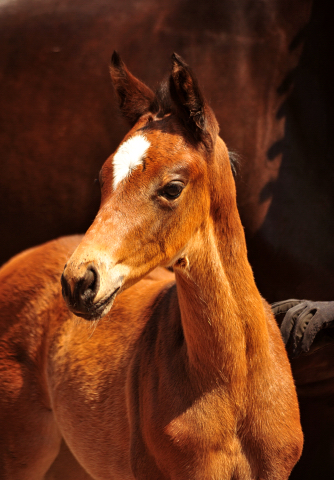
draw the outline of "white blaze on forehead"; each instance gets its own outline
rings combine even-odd
[[[113,158],[113,186],[114,190],[121,181],[130,175],[131,171],[138,166],[143,164],[143,160],[148,149],[151,143],[142,135],[137,135],[130,138],[120,146]]]

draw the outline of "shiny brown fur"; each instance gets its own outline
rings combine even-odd
[[[117,79],[121,73],[131,103],[121,102],[124,114],[133,124],[134,116],[127,108],[143,90],[146,100],[141,105],[141,116],[124,139],[143,134],[150,143],[143,165],[137,167],[113,190],[113,155],[105,162],[100,177],[102,199],[99,213],[85,236],[62,238],[20,254],[4,266],[0,273],[1,297],[1,384],[0,391],[2,423],[1,457],[2,479],[37,480],[43,477],[59,452],[62,437],[81,466],[96,480],[125,479],[197,479],[270,480],[287,479],[300,454],[303,442],[296,394],[286,353],[276,324],[269,307],[259,296],[247,258],[245,239],[236,204],[236,193],[227,150],[218,133],[215,117],[201,95],[194,75],[180,57],[174,56],[168,87],[171,99],[166,111],[146,93],[148,89],[131,75],[115,53],[111,73],[117,89]],[[63,295],[71,311],[92,321],[92,325],[69,312],[61,296],[59,277],[67,260],[62,277]],[[175,182],[184,186],[177,197],[171,196]],[[160,267],[172,265],[176,276]]]

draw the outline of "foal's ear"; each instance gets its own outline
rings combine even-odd
[[[211,143],[214,142],[219,131],[218,124],[213,113],[206,103],[198,85],[198,82],[193,72],[180,56],[175,53],[172,56],[172,70],[170,78],[170,93],[173,101],[179,113],[185,122],[187,126],[192,132],[196,139],[205,141],[208,137],[208,133],[211,138]]]
[[[143,114],[149,111],[150,107],[154,100],[155,96],[152,90],[131,74],[122,60],[118,53],[114,50],[111,60],[110,74],[118,98],[120,110],[132,127]]]

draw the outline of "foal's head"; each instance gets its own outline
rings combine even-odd
[[[69,308],[76,314],[88,319],[97,319],[108,312],[117,293],[133,284],[158,265],[171,266],[186,254],[190,240],[208,218],[218,214],[221,200],[219,190],[224,189],[234,192],[234,188],[227,150],[223,142],[218,136],[218,125],[213,113],[204,100],[192,71],[179,56],[173,54],[171,75],[155,94],[129,72],[117,53],[112,55],[111,76],[117,95],[122,113],[131,125],[131,129],[114,154],[109,157],[100,171],[101,205],[95,220],[66,266],[62,277],[63,295]]]

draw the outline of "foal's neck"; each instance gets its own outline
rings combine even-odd
[[[213,207],[213,213],[202,228],[189,243],[184,260],[179,262],[175,269],[182,323],[190,365],[203,374],[210,372],[229,382],[247,374],[249,359],[253,354],[260,358],[268,353],[268,335],[267,324],[262,300],[255,284],[252,271],[247,259],[246,243],[236,204],[233,179],[231,178],[232,191],[222,194],[229,197],[216,199],[222,206],[218,214]]]

